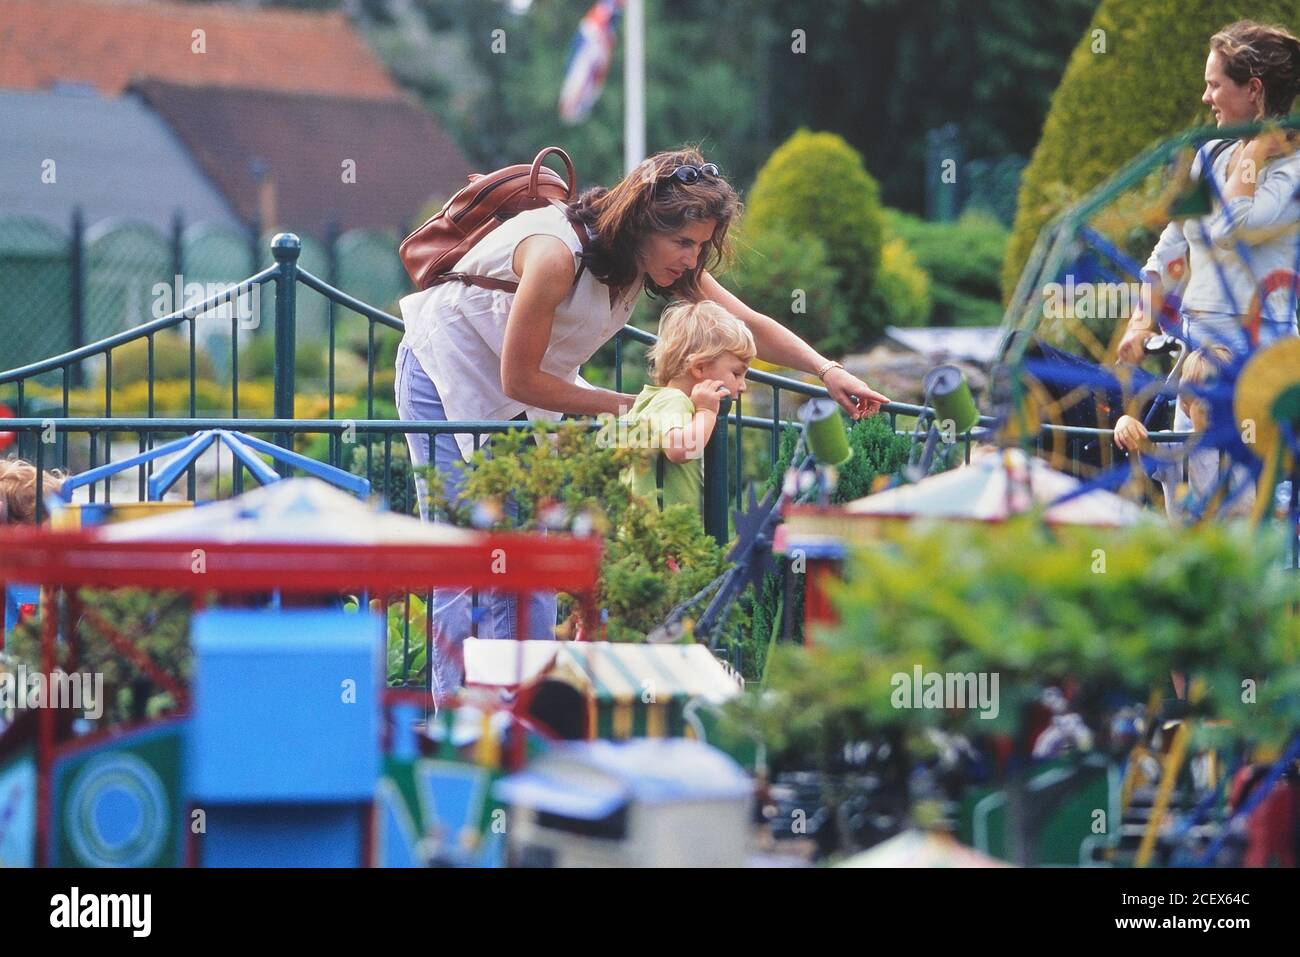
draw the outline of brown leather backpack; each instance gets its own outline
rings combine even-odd
[[[406,271],[420,290],[451,281],[511,292],[517,291],[517,282],[451,271],[459,260],[489,232],[518,213],[552,204],[562,209],[576,197],[576,177],[572,160],[562,148],[551,146],[540,151],[531,164],[512,165],[488,174],[470,174],[468,184],[451,197],[439,212],[405,238],[399,246],[399,253]],[[566,169],[567,180],[542,164],[552,152],[560,157]],[[572,224],[585,252],[590,244],[585,227]],[[575,276],[575,284],[586,266],[584,261]]]

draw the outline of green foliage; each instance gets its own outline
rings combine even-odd
[[[869,302],[874,311],[872,328],[922,326],[929,322],[931,310],[931,279],[906,241],[898,236],[892,236],[883,245],[880,270],[871,291]]]
[[[832,504],[842,504],[869,494],[876,477],[896,475],[906,464],[911,447],[910,440],[893,432],[886,415],[878,415],[854,423],[848,431],[849,443],[854,455],[839,470],[838,483],[831,497]],[[774,574],[765,579],[754,602],[752,635],[754,644],[765,654],[774,630],[779,628],[781,589],[780,575]],[[797,429],[789,426],[782,436],[779,459],[772,469],[767,486],[768,491],[779,486],[791,465],[799,434]],[[801,622],[802,615],[803,575],[799,574],[794,590],[799,606],[790,617],[793,622]],[[766,658],[758,662],[758,672],[762,672]]]
[[[796,239],[816,238],[824,244],[828,264],[839,271],[838,289],[849,304],[853,324],[869,329],[874,319],[853,307],[865,301],[880,268],[884,231],[878,183],[864,167],[861,156],[837,134],[800,129],[773,152],[759,172],[748,199],[748,224],[755,231],[781,231]]]
[[[188,381],[190,375],[188,335],[165,330],[154,335],[153,376],[154,380],[181,379]],[[148,340],[142,338],[121,345],[112,350],[112,372],[114,389],[148,380],[149,372]],[[195,349],[195,373],[197,378],[210,380],[216,378],[211,357],[201,349]],[[101,370],[99,382],[103,381]]]
[[[760,172],[751,196],[737,266],[730,277],[739,295],[769,315],[777,316],[821,351],[833,353],[869,345],[887,326],[918,326],[927,323],[931,310],[930,277],[905,239],[886,229],[879,201],[879,189],[854,150],[837,135],[800,130],[771,156]],[[825,183],[836,183],[835,190],[825,189]]]
[[[788,559],[780,559],[781,567],[776,573],[767,575],[752,594],[749,612],[752,622],[750,630],[750,644],[746,651],[746,660],[758,678],[762,678],[766,670],[769,654],[774,638],[780,636],[782,627],[786,620],[791,621],[797,634],[803,615],[804,587],[804,575],[790,571]],[[794,604],[788,611],[784,608],[783,579],[789,575],[794,575],[796,580],[789,594]],[[753,680],[750,674],[746,670],[746,680]]]
[[[832,504],[842,504],[870,494],[872,484],[879,475],[891,476],[899,472],[907,462],[912,443],[907,436],[896,435],[890,425],[887,415],[881,414],[852,423],[848,430],[848,439],[853,455],[838,471],[838,483],[831,497]],[[777,487],[791,464],[799,433],[797,429],[788,426],[782,437],[780,457],[768,480],[768,489]]]
[[[636,500],[614,525],[614,534],[608,538],[601,570],[601,601],[609,616],[606,626],[609,641],[636,641],[657,626],[675,605],[697,593],[726,568],[725,554],[712,538],[704,533],[698,512],[685,505],[674,505],[660,512]],[[738,625],[734,620],[723,632]]]
[[[736,260],[726,274],[727,285],[740,299],[761,313],[772,316],[825,354],[837,354],[854,345],[855,337],[844,298],[839,290],[840,272],[828,262],[826,244],[815,234],[793,235],[783,230],[771,231],[756,229],[750,218],[734,237]]]
[[[371,599],[370,606],[374,612],[384,614],[386,621],[386,684],[390,687],[424,687],[427,682],[427,603],[417,595],[408,595],[409,609],[405,602],[386,603],[378,599]],[[351,596],[343,605],[345,611],[356,613],[359,601]]]
[[[907,242],[921,266],[929,275],[933,309],[929,321],[936,326],[997,326],[1002,318],[1000,287],[1001,270],[1009,235],[1008,231],[990,214],[970,211],[951,223],[928,222],[895,210],[886,210],[887,227],[894,234]]]
[[[580,186],[614,183],[623,173],[623,42],[615,44],[607,85],[586,121],[570,127],[559,118],[557,104],[573,35],[587,6],[535,2],[524,15],[512,13],[506,0],[413,0],[411,14],[395,20],[376,15],[368,17],[367,36],[401,82],[419,96],[461,145],[474,169],[489,169],[530,159],[543,144],[564,145],[576,162]],[[701,139],[708,154],[742,182],[754,174],[754,143],[767,141],[767,117],[758,100],[763,88],[754,82],[767,57],[754,58],[770,36],[770,18],[755,18],[751,4],[734,0],[712,7],[707,14],[679,9],[674,0],[646,0],[645,15],[646,117],[651,151]],[[495,29],[504,30],[505,50],[491,41]]]
[[[410,516],[417,512],[416,493],[412,468],[406,443],[396,436],[390,450],[388,466],[385,470],[383,442],[375,442],[370,450],[368,463],[367,449],[363,443],[352,447],[348,470],[353,474],[367,478],[371,484],[371,497],[376,498],[386,498],[388,510]]]
[[[696,593],[726,568],[724,552],[702,528],[699,513],[682,504],[660,511],[634,495],[619,478],[621,471],[648,450],[600,447],[595,437],[573,422],[549,432],[541,427],[502,433],[474,456],[465,474],[462,497],[454,502],[443,493],[436,469],[430,472],[432,506],[458,525],[475,525],[475,506],[496,505],[499,517],[493,526],[535,530],[546,527],[570,527],[576,521],[601,533],[605,540],[598,602],[608,613],[606,632],[610,641],[635,641],[660,624],[675,605]],[[514,502],[519,518],[512,523],[504,514],[506,502]],[[739,623],[734,617],[723,630],[728,632]]]
[[[239,363],[240,378],[274,378],[275,343],[273,334],[263,333],[247,337],[241,344]],[[328,358],[325,350],[319,342],[299,341],[296,346],[295,363],[295,375],[298,382],[326,380]],[[377,362],[376,370],[393,367],[391,360],[386,367]]]
[[[891,205],[920,211],[925,180],[927,131],[959,119],[964,156],[972,159],[1028,152],[1036,141],[1050,99],[1069,53],[1096,4],[1096,0],[1002,0],[995,4],[974,0],[933,0],[923,3],[874,0],[773,0],[784,48],[774,51],[778,82],[773,99],[779,131],[804,124],[841,132],[865,157]],[[808,24],[808,52],[791,52],[790,26]]]
[[[741,187],[749,185],[763,156],[801,125],[838,132],[865,155],[892,205],[921,209],[926,131],[960,117],[964,150],[968,157],[993,157],[1032,150],[1067,57],[1097,0],[936,0],[919,4],[894,0],[720,0],[704,5],[675,0],[646,2],[646,109],[650,151],[702,138],[708,152]],[[585,5],[537,2],[522,17],[510,13],[504,0],[412,0],[412,16],[392,17],[377,3],[362,4],[361,28],[399,81],[418,96],[452,133],[477,170],[530,158],[541,145],[559,142],[573,153],[582,184],[611,183],[622,173],[622,43],[616,44],[607,85],[589,120],[573,128],[559,123],[556,104],[571,39]],[[495,27],[506,30],[507,56],[494,51],[488,39]],[[807,31],[805,46],[798,47],[791,33],[797,26]]]
[[[853,423],[849,431],[849,443],[853,453],[852,458],[839,468],[838,484],[832,496],[832,504],[845,503],[869,494],[876,479],[880,476],[892,476],[898,473],[907,462],[911,444],[909,437],[896,435],[890,425],[886,415],[879,415]]]
[[[779,646],[769,670],[769,696],[756,720],[774,749],[805,748],[824,754],[872,729],[901,728],[916,732],[937,724],[976,732],[1021,731],[1021,710],[1047,687],[1074,682],[1076,708],[1094,726],[1118,696],[1144,701],[1151,688],[1166,687],[1171,669],[1205,682],[1205,695],[1193,709],[1202,716],[1231,722],[1231,736],[1248,742],[1281,743],[1300,720],[1300,665],[1293,656],[1297,624],[1290,605],[1300,597],[1300,580],[1277,563],[1282,543],[1241,526],[1213,525],[1177,530],[1156,522],[1121,530],[1070,529],[1055,533],[1030,516],[1000,524],[958,523],[913,524],[891,541],[856,554],[846,583],[833,592],[842,624],[821,633],[814,647]],[[988,721],[975,710],[901,709],[894,705],[895,674],[910,674],[917,664],[925,671],[998,674],[1000,714]],[[1243,681],[1257,681],[1257,700],[1243,702]]]
[[[166,673],[187,686],[193,669],[189,638],[190,604],[186,594],[130,588],[110,590],[82,589],[78,593],[84,612],[76,627],[77,656],[73,657],[68,642],[58,642],[55,665],[64,671],[103,674],[103,714],[100,725],[106,727],[155,716],[176,706],[174,699],[116,649],[104,635],[98,621],[130,640],[133,646],[145,654]],[[22,622],[8,635],[3,656],[15,665],[24,664],[30,670],[41,670],[41,626],[37,617]]]
[[[1010,297],[1041,228],[1057,213],[1099,184],[1152,143],[1208,119],[1200,98],[1210,35],[1243,15],[1261,21],[1294,23],[1296,11],[1294,0],[1266,0],[1246,6],[1223,0],[1182,0],[1153,3],[1142,0],[1103,0],[1076,46],[1048,111],[1041,137],[1023,176],[1016,219],[1003,270],[1003,295]],[[1105,52],[1093,52],[1104,39]]]

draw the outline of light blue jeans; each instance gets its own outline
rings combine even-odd
[[[517,620],[516,602],[513,593],[485,590],[474,596],[469,589],[434,589],[430,612],[433,630],[430,664],[435,694],[441,696],[453,693],[464,682],[463,643],[466,637],[514,639]],[[396,360],[395,395],[400,420],[448,421],[438,390],[404,340],[399,346]],[[407,433],[406,438],[413,466],[433,465],[438,469],[447,498],[457,498],[461,493],[466,465],[453,434],[439,433],[431,444],[429,433]],[[532,592],[529,603],[529,624],[525,637],[533,639],[553,639],[557,604],[554,592]],[[428,480],[422,474],[415,479],[422,521],[430,521]],[[507,503],[507,513],[513,521],[518,516],[514,502]]]

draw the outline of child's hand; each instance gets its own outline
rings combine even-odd
[[[1117,422],[1114,429],[1114,441],[1119,448],[1129,452],[1139,451],[1148,439],[1148,431],[1140,421],[1130,415],[1122,415]]]
[[[731,394],[720,380],[709,379],[697,383],[691,391],[690,398],[697,411],[706,410],[718,414],[721,400]]]

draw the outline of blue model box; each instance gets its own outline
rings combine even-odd
[[[373,796],[380,770],[380,719],[384,625],[379,615],[328,610],[246,610],[220,609],[200,612],[193,617],[194,701],[188,760],[189,792],[195,803],[368,802]]]
[[[206,829],[200,845],[199,864],[209,868],[294,867],[360,867],[368,864],[363,858],[366,818],[363,806],[354,804],[279,804],[271,806],[225,805],[212,807],[207,814]]]

